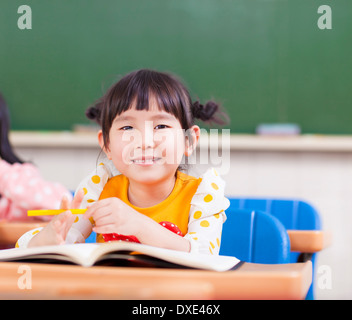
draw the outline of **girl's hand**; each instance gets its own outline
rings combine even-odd
[[[183,251],[190,251],[190,242],[186,239],[169,230],[150,218],[138,212],[126,204],[121,200],[117,198],[106,198],[95,203],[88,209],[84,215],[85,219],[93,218],[95,222],[95,226],[93,229],[96,233],[105,234],[116,233],[122,235],[134,236],[138,239],[140,243],[158,247]]]
[[[68,209],[66,210],[72,209],[76,209],[80,208],[81,203],[84,197],[84,193],[83,189],[79,189],[81,190],[78,190],[73,199],[71,203],[70,203],[68,198],[65,195],[62,199],[60,205],[60,209]]]
[[[75,219],[75,217],[69,210],[79,208],[81,202],[84,196],[83,190],[79,190],[75,196],[71,204],[70,203],[67,197],[64,197],[61,202],[60,209],[69,209],[66,211],[54,217],[37,235],[32,238],[28,244],[28,247],[31,247],[47,245],[60,245],[65,243],[66,238],[67,234],[71,227]]]
[[[118,198],[108,198],[103,200],[98,201],[88,208],[88,209],[84,215],[85,219],[93,218],[95,223],[94,231],[102,234],[115,233],[127,235],[137,235],[140,228],[142,222],[146,217],[141,214],[130,207]]]
[[[66,211],[56,216],[36,235],[36,236],[32,238],[28,244],[28,247],[42,246],[47,245],[60,245],[65,243],[66,236],[75,219],[74,215],[70,211]]]

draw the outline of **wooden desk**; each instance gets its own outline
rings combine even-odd
[[[18,239],[26,232],[32,229],[43,226],[47,223],[39,221],[31,222],[10,222],[5,220],[1,220],[0,223],[0,248],[3,248],[14,247]]]
[[[290,239],[291,251],[297,252],[308,253],[313,253],[318,252],[324,249],[330,245],[332,240],[331,233],[325,231],[319,230],[287,230]]]
[[[63,265],[33,264],[24,264],[31,269],[31,289],[19,289],[18,284],[19,278],[25,275],[18,272],[19,267],[25,263],[0,262],[0,299],[153,299],[157,300],[180,299],[184,300],[191,299],[304,299],[312,280],[312,263],[308,261],[304,263],[269,265],[245,263],[235,270],[226,272],[216,272],[187,269],[164,269],[113,267],[97,267],[85,268],[77,266]]]

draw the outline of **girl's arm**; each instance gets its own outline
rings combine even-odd
[[[79,194],[80,201],[75,203],[75,207],[86,208],[98,200],[101,192],[105,184],[109,178],[118,173],[110,161],[106,160],[101,162],[96,169],[81,182],[75,194],[75,199]],[[92,222],[86,219],[82,219],[82,215],[76,215],[71,227],[67,233],[65,233],[65,243],[71,243],[84,242],[87,237],[91,234],[92,228]],[[17,242],[17,247],[26,247],[31,240],[41,229],[35,229],[37,230],[32,230],[23,235]],[[69,203],[69,199],[64,198],[61,207],[66,209],[69,208],[73,208]],[[62,197],[57,201],[60,204]]]
[[[222,228],[226,218],[225,210],[229,207],[230,203],[228,199],[224,196],[225,192],[225,183],[221,177],[218,174],[215,169],[211,168],[206,171],[202,177],[202,180],[191,202],[191,208],[189,214],[188,232],[185,236],[191,243],[191,252],[197,252],[207,254],[219,254],[220,248]],[[204,200],[208,198],[208,202]]]
[[[86,208],[94,203],[98,200],[103,189],[108,180],[112,177],[119,173],[113,167],[113,165],[110,160],[105,159],[99,163],[97,167],[87,176],[81,181],[78,187],[76,192],[81,189],[84,190],[84,195],[83,199],[81,203],[81,208]]]
[[[197,252],[207,254],[211,254],[215,255],[219,254],[221,241],[221,236],[223,224],[226,219],[226,216],[224,212],[221,212],[216,214],[202,218],[196,219],[191,220],[188,226],[188,232],[184,237],[189,240],[191,244],[191,252]]]
[[[190,241],[186,238],[182,237],[162,226],[150,218],[142,214],[138,213],[141,217],[139,227],[135,234],[141,243],[147,244],[153,246],[169,249],[180,251],[190,252],[191,248]]]
[[[164,248],[190,252],[190,244],[189,240],[180,236],[165,228],[150,218],[138,212],[117,198],[108,198],[95,203],[91,206],[84,215],[85,219],[89,219],[93,218],[95,223],[94,231],[101,234],[108,233],[114,233],[126,235],[135,235],[141,243],[148,245]]]
[[[104,186],[108,180],[110,178],[117,173],[116,168],[114,171],[113,165],[110,160],[104,159],[90,174],[83,179],[79,185],[75,194],[82,192],[82,199],[80,203],[79,207],[84,209],[96,202],[99,198]],[[85,242],[85,239],[88,238],[92,231],[92,227],[93,225],[91,221],[83,219],[82,215],[77,215],[73,223],[71,228],[67,234],[66,239],[66,243],[80,243]]]

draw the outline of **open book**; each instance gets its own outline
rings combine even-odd
[[[46,246],[30,248],[20,248],[0,250],[0,261],[34,262],[51,263],[66,263],[80,265],[86,267],[97,265],[126,266],[149,267],[169,267],[180,268],[184,267],[218,271],[226,271],[235,268],[241,261],[234,257],[190,253],[154,247],[137,243],[132,243],[119,241],[99,244],[95,243],[72,244],[52,246]]]

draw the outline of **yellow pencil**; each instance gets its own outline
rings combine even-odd
[[[73,215],[74,214],[83,214],[85,213],[87,209],[54,209],[50,210],[28,210],[27,213],[28,216],[38,216],[53,215],[57,215],[66,211],[71,211]]]

